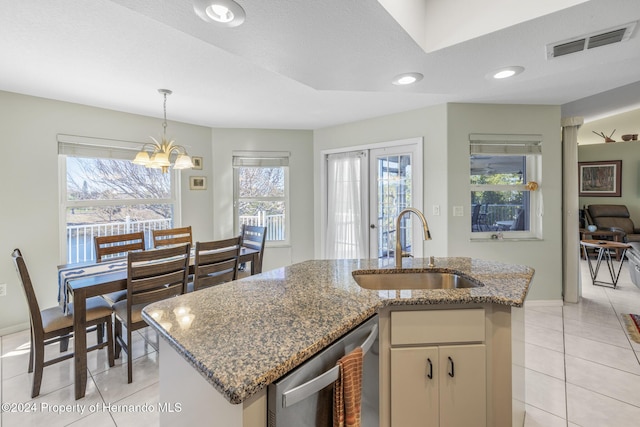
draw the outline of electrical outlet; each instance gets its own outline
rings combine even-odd
[[[433,205],[433,215],[435,216],[439,216],[440,214],[440,206],[438,205]]]
[[[2,297],[6,296],[7,284],[0,284],[0,297]]]

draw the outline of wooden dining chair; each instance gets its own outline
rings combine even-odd
[[[145,250],[145,240],[144,233],[143,231],[131,233],[106,236],[96,236],[94,239],[94,244],[97,262],[101,262],[113,258],[124,257],[129,251],[136,251]]]
[[[24,259],[19,249],[14,249],[12,256],[14,264],[25,293],[29,309],[31,334],[28,373],[34,373],[31,397],[34,398],[39,395],[42,381],[44,367],[48,366],[73,357],[75,353],[71,352],[49,360],[44,359],[46,345],[60,342],[61,353],[67,351],[69,338],[73,336],[73,303],[68,304],[69,314],[65,315],[59,306],[40,310],[31,279]],[[109,366],[114,367],[114,344],[112,328],[112,308],[105,300],[99,297],[94,297],[87,300],[86,307],[86,326],[99,331],[106,329],[107,342],[99,335],[97,344],[86,349],[90,351],[107,347]]]
[[[254,226],[243,224],[241,232],[241,246],[243,246],[251,249],[255,249],[259,251],[258,259],[255,266],[252,267],[254,273],[258,274],[262,272],[262,265],[266,236],[267,227]]]
[[[127,296],[125,300],[117,302],[114,306],[115,314],[115,357],[119,358],[122,349],[126,351],[128,359],[128,383],[132,383],[132,352],[131,343],[132,332],[147,326],[141,315],[142,309],[150,303],[183,294],[186,290],[190,255],[190,244],[139,252],[130,252],[127,258]],[[126,329],[126,342],[123,336],[122,328],[123,324]]]
[[[173,246],[183,244],[193,244],[191,226],[186,226],[186,227],[158,230],[152,230],[153,242],[153,247],[157,248],[169,246]]]
[[[130,251],[145,251],[145,241],[144,232],[138,232],[106,236],[98,236],[94,237],[94,244],[96,256],[96,261],[99,263],[109,259],[122,258]],[[122,290],[103,295],[103,298],[111,305],[126,298],[126,291]]]
[[[238,236],[233,238],[215,241],[205,242],[196,242],[195,255],[194,273],[192,282],[188,283],[187,291],[190,292],[237,279],[238,263],[241,245],[241,237]]]

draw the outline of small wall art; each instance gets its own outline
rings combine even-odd
[[[206,177],[202,176],[191,176],[190,179],[190,190],[206,190]]]
[[[201,157],[192,156],[191,159],[192,159],[193,167],[192,169],[197,170],[202,170],[203,168],[203,158]]]
[[[622,160],[611,160],[607,161],[579,162],[579,196],[584,197],[621,197],[621,168]]]

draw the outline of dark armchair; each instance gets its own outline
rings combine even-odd
[[[636,228],[630,217],[629,211],[625,205],[589,205],[587,209],[587,214],[589,222],[596,225],[600,230],[619,231],[623,231],[625,234],[623,242],[640,242],[640,228]]]

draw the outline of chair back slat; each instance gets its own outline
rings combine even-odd
[[[107,236],[96,236],[94,239],[94,243],[97,262],[101,262],[106,258],[113,258],[119,255],[124,255],[131,251],[143,251],[145,248],[145,243],[144,232],[139,232]]]
[[[241,234],[241,246],[242,246],[260,251],[259,252],[257,259],[254,269],[256,273],[261,273],[262,269],[262,263],[263,259],[267,227],[254,226],[243,224]]]
[[[43,328],[41,313],[33,286],[26,264],[20,250],[16,248],[11,255],[18,275],[22,284],[27,300],[31,322],[32,330],[42,330]]]
[[[183,286],[181,283],[170,285],[165,287],[155,288],[134,294],[132,296],[131,304],[134,305],[143,304],[147,304],[158,301],[174,297],[183,294]]]
[[[184,259],[179,256],[174,259],[168,258],[162,260],[162,262],[156,262],[155,258],[150,258],[142,263],[138,263],[132,273],[134,279],[144,279],[145,277],[158,276],[166,272],[179,271],[184,263]]]
[[[196,242],[194,274],[194,290],[223,283],[237,279],[238,261],[241,247],[240,242],[242,237],[238,236],[233,238],[208,242]]]
[[[127,298],[129,302],[126,306],[130,317],[131,305],[154,302],[185,293],[188,273],[190,250],[190,244],[141,252],[130,253],[127,260],[128,273],[127,280]]]
[[[153,242],[154,249],[155,248],[185,244],[193,244],[191,226],[161,230],[152,230]]]

